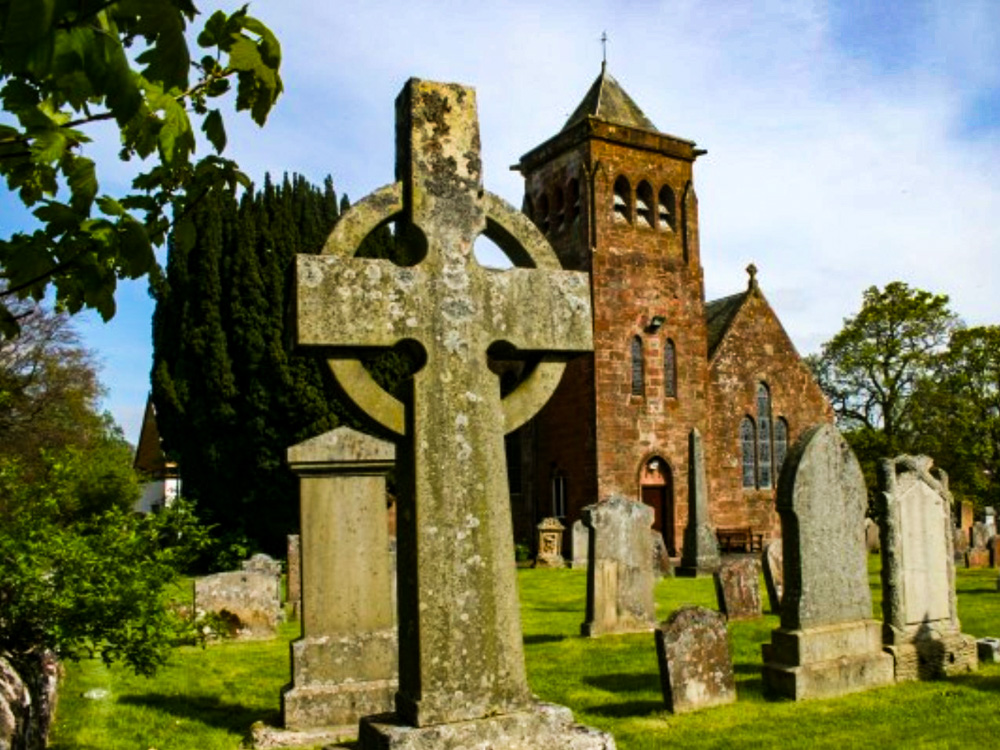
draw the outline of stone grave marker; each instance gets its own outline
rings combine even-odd
[[[882,551],[883,615],[883,639],[886,650],[895,658],[895,680],[931,679],[975,670],[977,663],[975,639],[961,634],[957,611],[951,513],[952,499],[944,472],[932,472],[932,460],[925,456],[903,456],[880,464],[877,501],[884,524]]]
[[[970,532],[974,522],[974,506],[972,502],[968,501],[961,501],[960,505],[959,520],[959,528],[968,534]]]
[[[986,549],[988,541],[992,535],[990,528],[986,523],[977,521],[973,524],[971,532],[970,548],[975,549]]]
[[[675,572],[679,576],[693,577],[700,573],[705,574],[713,572],[719,567],[720,559],[718,544],[715,532],[710,520],[705,460],[700,432],[696,429],[692,429],[689,435],[689,459],[690,473],[688,499],[688,520],[685,530],[680,564]]]
[[[287,565],[286,598],[288,602],[292,604],[294,612],[297,618],[301,612],[301,566],[300,535],[287,535]]]
[[[654,529],[650,529],[650,533],[652,549],[652,561],[654,576],[661,577],[672,577],[674,574],[674,570],[666,543],[661,532]]]
[[[244,571],[269,575],[280,578],[282,571],[280,562],[266,554],[262,553],[257,553],[246,560],[242,561],[241,566]]]
[[[725,617],[720,613],[706,608],[690,606],[677,610],[654,631],[663,696],[668,710],[675,714],[734,702],[737,698],[731,652]]]
[[[977,649],[977,655],[979,662],[986,663],[995,663],[1000,662],[1000,639],[993,637],[984,637],[976,641]]]
[[[566,357],[593,349],[589,280],[585,273],[561,271],[556,255],[531,220],[482,188],[480,143],[473,88],[411,79],[397,99],[397,182],[360,201],[339,219],[321,254],[297,257],[297,344],[321,347],[340,386],[362,411],[388,431],[398,434],[397,542],[400,645],[399,684],[394,713],[363,719],[359,739],[362,750],[482,746],[614,748],[610,736],[575,725],[568,709],[535,703],[526,682],[504,454],[504,433],[516,429],[541,408],[559,382]],[[405,401],[396,400],[376,384],[357,359],[361,353],[387,349],[404,340],[422,352],[423,366],[409,379]],[[406,236],[418,238],[422,259],[403,268],[385,260],[353,258],[367,234],[389,220],[398,220]],[[487,351],[496,343],[514,356],[538,351],[543,361],[514,391],[501,400],[498,377],[489,369]],[[500,272],[483,268],[474,257],[474,242],[481,233],[495,241],[520,267]]]
[[[288,448],[288,465],[299,478],[302,578],[302,637],[291,643],[292,681],[282,692],[282,711],[285,730],[300,731],[356,726],[362,716],[391,711],[397,686],[398,643],[392,607],[393,581],[386,516],[386,473],[394,466],[394,445],[343,426]]]
[[[987,532],[990,537],[996,535],[997,531],[996,516],[996,512],[995,508],[991,506],[987,506],[984,510],[984,522],[987,528]]]
[[[592,555],[588,565],[588,579],[586,620],[581,627],[583,636],[597,636],[610,633],[647,632],[655,627],[655,619],[653,558],[650,532],[654,516],[652,507],[616,494],[603,501],[583,508],[582,516],[592,535]]]
[[[195,579],[194,586],[194,605],[196,613],[215,613],[221,617],[230,636],[242,640],[275,638],[278,624],[281,618],[281,606],[278,586],[273,574],[239,570],[223,572]]]
[[[865,537],[866,549],[871,554],[879,553],[881,544],[880,537],[880,530],[878,525],[873,519],[866,517],[864,522],[865,530]]]
[[[580,519],[573,523],[571,535],[572,553],[572,568],[586,569],[588,563],[590,531]]]
[[[958,528],[953,530],[954,552],[954,558],[957,563],[964,564],[966,560],[966,554],[969,550],[969,545],[971,530]]]
[[[783,549],[781,539],[775,539],[766,544],[762,553],[761,561],[771,614],[780,614],[783,589]]]
[[[1000,567],[1000,535],[995,535],[989,539],[987,548],[989,555],[989,563],[990,567],[995,568]]]
[[[731,620],[754,619],[762,616],[762,606],[759,581],[761,566],[759,559],[749,557],[723,560],[718,570],[713,574],[719,611]]]
[[[893,658],[882,650],[880,623],[872,619],[872,601],[869,587],[863,521],[867,504],[867,494],[860,466],[849,446],[833,425],[821,424],[806,431],[787,456],[778,488],[777,507],[781,518],[784,568],[781,626],[772,632],[771,643],[763,645],[763,681],[769,692],[797,700],[835,696],[893,682]]]
[[[561,554],[563,533],[566,529],[556,517],[550,517],[542,520],[537,526],[537,553],[535,561],[535,567],[552,567],[561,568],[565,566],[565,561]]]

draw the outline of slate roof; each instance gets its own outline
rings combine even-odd
[[[705,308],[708,344],[708,355],[710,360],[732,322],[750,291],[745,291],[730,296],[707,302]]]
[[[610,123],[659,132],[656,126],[652,123],[635,102],[606,70],[606,65],[602,65],[601,72],[588,91],[581,102],[561,130],[567,131],[574,125],[588,117],[594,117]]]

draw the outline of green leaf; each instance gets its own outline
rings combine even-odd
[[[108,196],[101,196],[95,200],[102,213],[108,216],[119,217],[125,214],[125,209],[121,203],[114,199]]]
[[[217,153],[222,153],[226,146],[227,141],[224,123],[220,112],[217,108],[210,111],[203,122],[202,129],[215,149]]]
[[[118,223],[119,245],[126,276],[130,278],[136,278],[146,273],[155,262],[152,246],[144,226],[126,214]]]
[[[72,196],[70,202],[74,209],[84,216],[89,215],[90,208],[98,189],[95,167],[93,161],[87,158],[75,156],[69,156],[63,160],[62,170],[66,177]]]
[[[71,207],[55,201],[49,201],[33,211],[34,216],[49,225],[50,235],[57,236],[72,230],[77,227],[83,217]]]
[[[278,40],[268,27],[257,19],[252,17],[246,17],[244,21],[244,28],[251,32],[260,35],[260,46],[261,56],[265,64],[269,67],[276,70],[280,66],[281,56],[281,48]]]
[[[227,18],[226,14],[222,10],[218,10],[210,16],[198,37],[197,41],[200,46],[204,48],[209,48],[219,45],[224,35]]]
[[[193,221],[188,217],[184,217],[175,224],[172,234],[173,241],[179,250],[185,254],[192,249],[193,249],[197,241],[197,233]]]
[[[240,36],[233,44],[229,53],[229,66],[236,71],[254,72],[263,66],[263,61],[261,57],[260,52],[255,42],[249,38]]]
[[[5,22],[3,40],[5,45],[28,45],[46,35],[52,27],[55,4],[55,0],[9,0],[9,8]]]

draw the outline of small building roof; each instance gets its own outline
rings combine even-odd
[[[606,64],[602,64],[601,72],[563,127],[561,133],[571,129],[574,125],[588,117],[594,117],[610,123],[659,132],[657,128],[636,103],[607,71]]]
[[[707,302],[705,306],[705,312],[707,328],[708,357],[711,359],[722,340],[731,323],[742,306],[750,290],[748,290],[729,296]]]

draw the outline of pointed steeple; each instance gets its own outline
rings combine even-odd
[[[607,71],[606,62],[602,62],[601,72],[588,91],[581,102],[562,128],[562,132],[569,130],[572,126],[588,117],[593,117],[614,124],[658,132],[657,128],[615,79]]]

